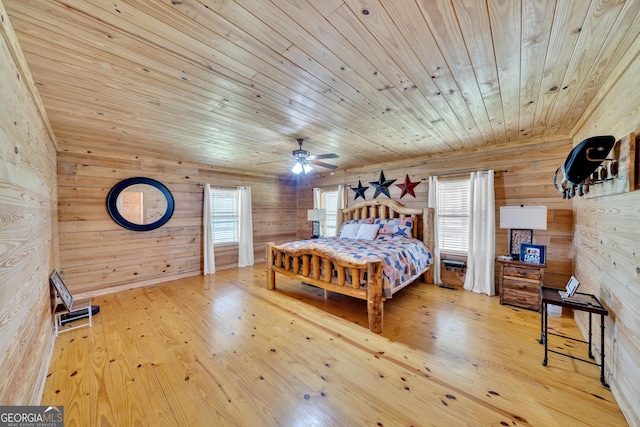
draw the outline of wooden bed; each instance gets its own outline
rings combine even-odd
[[[333,254],[312,249],[298,249],[292,250],[277,246],[271,241],[267,246],[266,254],[267,262],[267,289],[276,289],[276,272],[323,289],[326,297],[328,291],[359,298],[367,301],[367,306],[369,329],[377,334],[383,331],[383,303],[386,298],[383,293],[382,261],[374,261],[355,263],[336,259]],[[429,208],[422,209],[406,208],[398,202],[390,199],[375,199],[356,204],[343,210],[338,219],[337,230],[346,221],[357,219],[374,218],[386,219],[395,218],[413,218],[413,237],[422,240],[430,251],[434,245],[433,224],[434,218],[433,209]],[[428,267],[420,273],[426,283],[433,283],[433,269]],[[366,271],[366,286],[362,287],[359,278],[363,277]],[[413,280],[393,289],[393,294],[406,286]]]

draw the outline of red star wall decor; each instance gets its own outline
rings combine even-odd
[[[410,194],[413,198],[417,197],[415,195],[414,188],[421,183],[420,181],[416,182],[411,182],[409,177],[407,173],[403,184],[397,184],[395,185],[401,189],[401,194],[400,198],[404,197],[406,194]]]

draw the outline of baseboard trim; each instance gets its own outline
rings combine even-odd
[[[53,323],[53,318],[50,327],[50,332],[48,338],[48,342],[43,357],[41,366],[37,377],[38,381],[34,389],[34,393],[31,397],[30,405],[34,406],[41,405],[49,369],[53,355],[53,352],[55,344],[55,337]]]

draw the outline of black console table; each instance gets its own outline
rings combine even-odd
[[[605,379],[605,331],[604,318],[609,313],[594,295],[577,292],[574,294],[575,300],[563,300],[559,294],[557,289],[541,287],[540,293],[542,306],[541,321],[541,336],[539,342],[545,345],[545,353],[542,365],[546,367],[548,360],[548,352],[559,354],[568,357],[598,366],[601,368],[600,380],[602,385],[608,388],[610,388]],[[574,310],[589,312],[589,324],[588,341],[585,341],[558,334],[548,332],[548,313],[547,308],[548,304],[556,305],[573,309]],[[584,359],[554,350],[548,349],[548,339],[549,335],[553,335],[579,342],[588,344],[588,355],[591,360]],[[600,315],[600,332],[601,337],[600,354],[600,364],[593,361],[594,357],[592,351],[592,314]]]

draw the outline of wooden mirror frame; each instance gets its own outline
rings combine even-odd
[[[137,231],[148,231],[156,229],[167,223],[174,211],[174,200],[172,195],[168,188],[161,183],[150,178],[140,177],[135,177],[123,180],[116,184],[109,192],[107,198],[107,209],[112,219],[121,226],[127,229]],[[121,215],[117,208],[117,201],[120,193],[130,186],[136,184],[147,184],[159,190],[164,196],[167,202],[167,209],[163,216],[155,222],[148,224],[137,224],[128,220]]]

